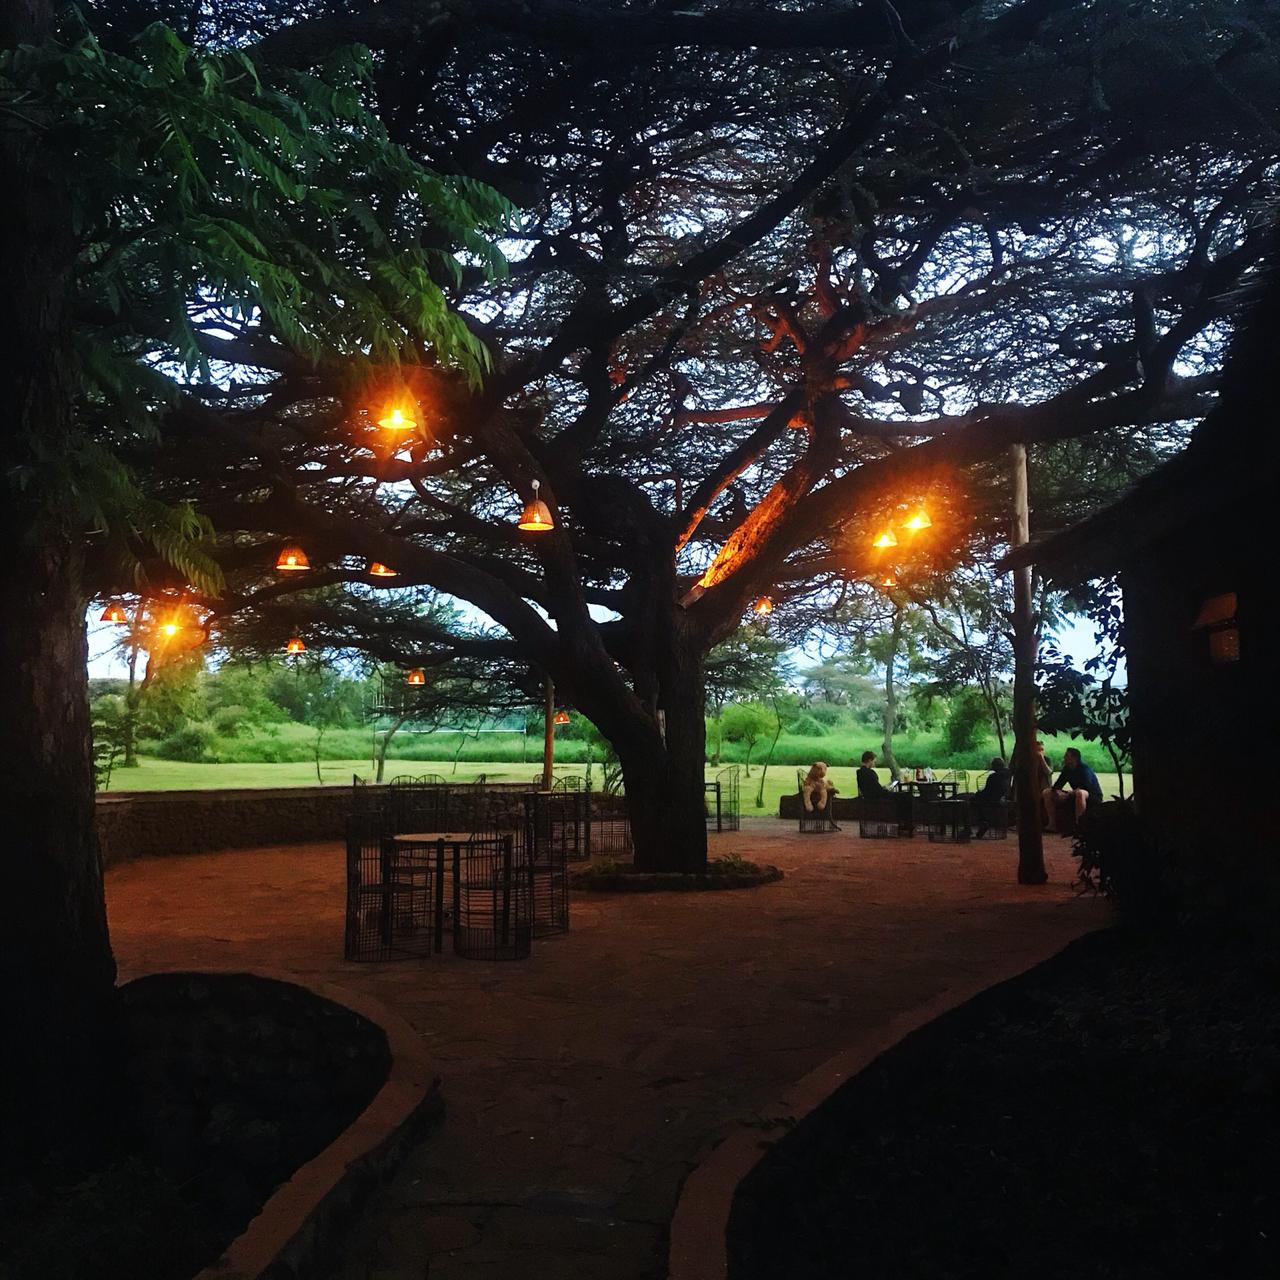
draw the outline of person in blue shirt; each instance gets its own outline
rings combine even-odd
[[[1096,774],[1090,767],[1084,764],[1079,749],[1069,747],[1064,754],[1062,771],[1053,786],[1043,791],[1044,807],[1050,831],[1060,830],[1060,817],[1064,807],[1072,805],[1074,819],[1077,824],[1085,812],[1089,803],[1100,804],[1103,799],[1102,789]],[[1071,794],[1067,795],[1063,791],[1064,786],[1071,787]]]

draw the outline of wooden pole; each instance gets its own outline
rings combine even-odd
[[[1041,786],[1035,750],[1036,735],[1035,670],[1038,653],[1038,641],[1032,605],[1032,573],[1030,565],[1013,569],[1014,700],[1015,776],[1019,856],[1017,878],[1019,884],[1036,885],[1045,883],[1048,878],[1044,863],[1041,812]],[[1011,446],[1014,507],[1011,534],[1012,548],[1023,547],[1029,540],[1029,502],[1026,445],[1019,443]]]
[[[554,737],[555,697],[554,684],[548,676],[544,684],[544,751],[542,781],[543,790],[551,790],[553,782],[553,773],[555,741]]]

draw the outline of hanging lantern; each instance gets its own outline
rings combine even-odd
[[[426,684],[425,671],[420,668],[415,668],[408,671],[406,678],[407,684],[411,686],[422,686]]]
[[[295,544],[289,544],[282,548],[276,562],[276,570],[283,572],[296,572],[307,571],[311,568],[307,555],[301,547]]]
[[[774,602],[770,596],[765,595],[757,599],[753,605],[753,612],[759,616],[765,616],[771,614],[774,610]]]
[[[382,563],[375,561],[371,561],[368,565],[367,572],[370,576],[388,578],[397,577],[399,572]]]
[[[931,527],[932,521],[926,509],[921,505],[905,522],[902,527],[912,533],[918,532]]]
[[[898,545],[898,539],[891,528],[885,527],[877,536],[873,541],[873,547],[877,549],[887,549]]]
[[[128,618],[123,605],[116,600],[108,603],[100,617],[101,622],[120,624],[128,624]]]
[[[878,585],[885,590],[890,590],[894,588],[898,585],[896,578],[892,573],[886,573],[879,581]]]
[[[161,625],[160,630],[162,635],[170,639],[176,636],[182,629],[180,625],[172,620]]]
[[[288,640],[285,646],[285,652],[289,655],[296,655],[305,652],[306,647],[303,641],[300,637],[294,636]]]
[[[377,425],[382,429],[393,432],[413,431],[417,429],[418,424],[411,410],[406,411],[399,406],[395,406],[381,418],[377,420]]]
[[[565,710],[559,710],[554,714],[553,723],[558,726],[566,725],[570,723],[570,714]]]
[[[547,531],[554,527],[549,507],[537,496],[541,484],[537,479],[532,482],[533,497],[525,506],[518,525],[521,530],[532,531]]]

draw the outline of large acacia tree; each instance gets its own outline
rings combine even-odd
[[[626,779],[639,864],[693,870],[703,864],[704,659],[763,591],[786,602],[828,603],[883,563],[868,552],[872,533],[905,502],[930,501],[934,563],[1003,516],[990,500],[992,462],[1008,445],[1102,436],[1111,457],[1204,410],[1213,392],[1224,299],[1259,260],[1258,212],[1273,195],[1277,156],[1276,4],[1210,3],[1132,6],[1100,0],[808,7],[796,13],[749,1],[700,12],[676,5],[403,2],[315,7],[296,21],[267,4],[242,6],[207,38],[237,41],[265,66],[309,65],[337,40],[361,39],[375,49],[374,105],[394,138],[433,167],[490,181],[521,207],[501,281],[466,269],[448,291],[494,359],[478,381],[428,360],[354,380],[347,365],[316,360],[264,317],[208,312],[195,326],[216,377],[190,389],[164,425],[162,450],[138,456],[158,494],[195,503],[223,535],[218,555],[233,584],[222,610],[279,608],[286,595],[366,579],[368,560],[394,565],[399,590],[417,584],[467,600],[502,630],[489,644],[543,670],[616,746]],[[394,453],[371,422],[395,398],[412,404],[423,426],[408,452]],[[271,568],[283,540],[302,540],[315,576],[273,582]],[[552,532],[520,533],[514,519],[536,480],[556,522]]]

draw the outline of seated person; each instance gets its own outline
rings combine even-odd
[[[956,798],[969,800],[977,818],[977,836],[981,839],[991,824],[991,818],[1009,803],[1011,775],[1002,758],[997,757],[990,760],[988,777],[979,791],[962,795]],[[1003,821],[996,825],[1003,827]]]
[[[1052,787],[1043,791],[1044,806],[1050,831],[1059,830],[1060,815],[1064,806],[1071,806],[1076,823],[1084,814],[1089,803],[1100,804],[1103,799],[1101,787],[1095,772],[1083,762],[1079,749],[1069,748],[1064,752],[1063,767],[1059,777]],[[1062,790],[1065,785],[1071,787],[1071,796],[1065,795]]]
[[[831,799],[838,792],[834,785],[828,781],[826,776],[828,767],[825,762],[814,762],[806,776],[801,787],[803,805],[806,812],[821,812],[827,810]]]
[[[875,753],[871,751],[865,751],[860,758],[861,762],[856,774],[859,798],[883,798],[890,793],[880,781],[874,766],[876,758]]]

